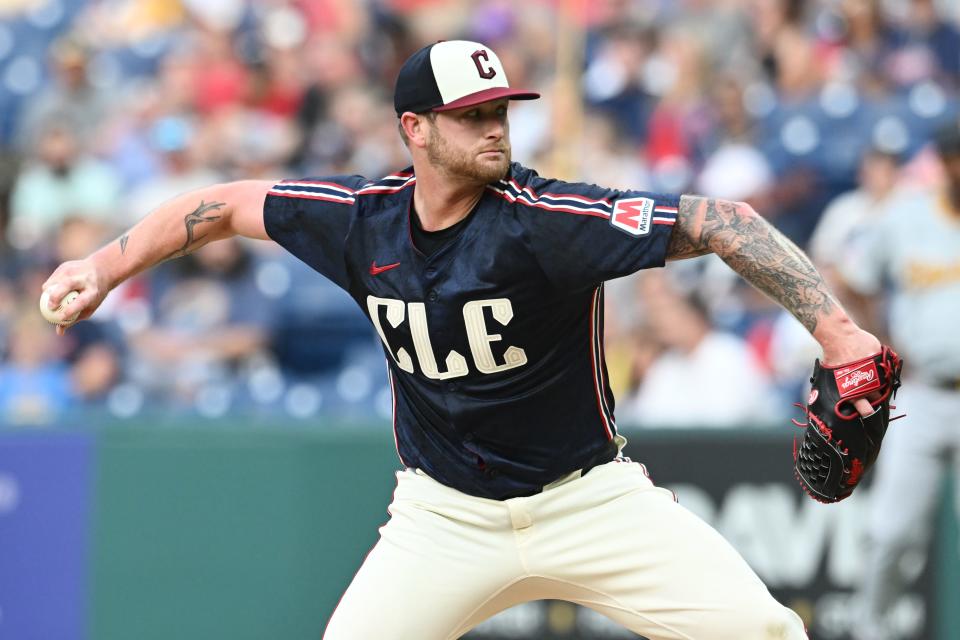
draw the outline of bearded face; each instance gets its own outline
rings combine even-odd
[[[484,139],[469,147],[460,146],[457,142],[443,135],[435,121],[429,124],[426,150],[429,161],[436,167],[451,177],[464,178],[482,185],[500,180],[506,176],[511,160],[511,146],[506,136],[496,141]]]

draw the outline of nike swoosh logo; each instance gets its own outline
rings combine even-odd
[[[384,272],[399,266],[400,264],[399,262],[387,265],[379,266],[376,265],[376,261],[374,260],[371,265],[369,270],[370,276],[375,276],[380,274]]]

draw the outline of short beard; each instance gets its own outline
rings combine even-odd
[[[452,146],[435,125],[431,124],[426,149],[429,161],[436,167],[451,177],[461,178],[481,184],[489,184],[505,178],[511,162],[511,149],[508,142],[501,143],[503,158],[497,162],[482,162],[468,152]]]

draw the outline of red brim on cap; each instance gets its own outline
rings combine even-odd
[[[506,87],[497,87],[484,90],[465,96],[447,104],[431,109],[434,111],[446,111],[471,106],[490,101],[505,98],[520,100],[529,100],[541,98],[539,93]]]

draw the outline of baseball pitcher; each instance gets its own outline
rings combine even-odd
[[[748,565],[717,532],[676,503],[670,491],[655,486],[641,465],[624,456],[605,367],[603,337],[604,281],[671,261],[715,252],[736,272],[792,312],[822,345],[824,367],[866,361],[881,353],[881,343],[850,321],[805,255],[746,204],[694,196],[616,190],[546,178],[511,161],[508,112],[511,100],[536,99],[538,94],[510,87],[499,59],[489,47],[476,42],[446,41],[423,47],[399,71],[394,98],[399,130],[412,156],[413,166],[379,179],[342,176],[220,184],[182,195],[161,205],[121,237],[84,260],[64,263],[45,282],[53,308],[72,290],[80,294],[62,313],[86,319],[118,283],[164,260],[189,253],[210,242],[236,234],[276,242],[352,295],[382,340],[394,402],[393,428],[400,465],[390,518],[329,622],[327,640],[455,639],[498,611],[532,599],[562,599],[588,607],[651,639],[769,640],[806,638],[798,615],[776,602]],[[856,419],[875,413],[868,399],[855,394],[844,398]]]

